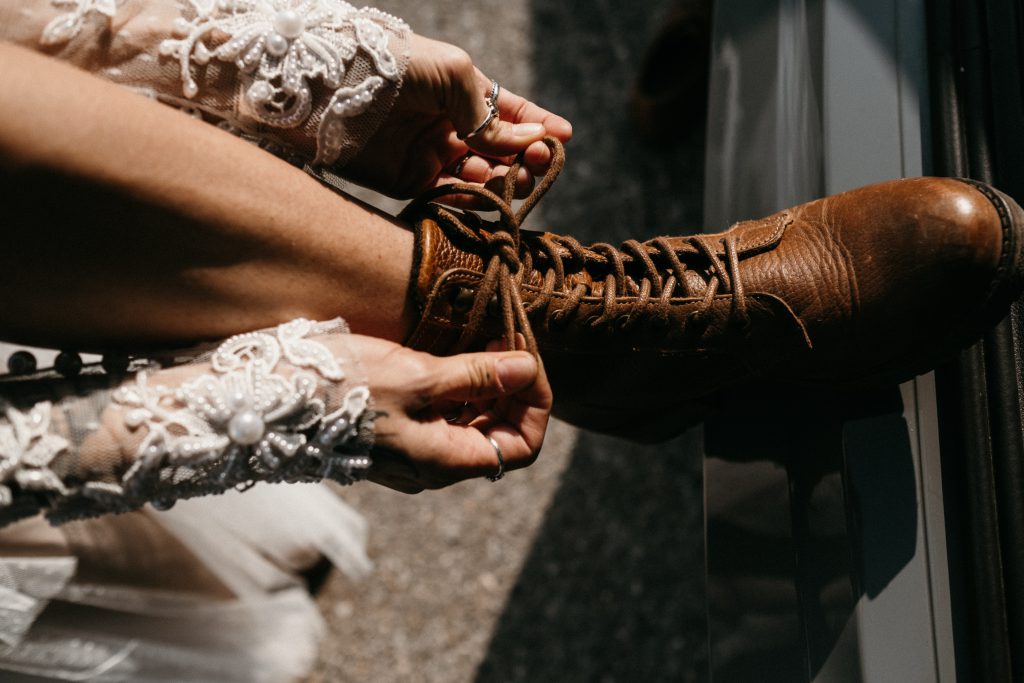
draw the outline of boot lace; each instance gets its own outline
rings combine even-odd
[[[552,185],[564,166],[565,155],[562,143],[549,135],[544,141],[553,154],[549,168],[516,212],[511,208],[522,155],[515,160],[505,177],[501,195],[479,185],[454,183],[431,189],[416,199],[409,209],[443,197],[470,195],[482,199],[485,205],[499,214],[496,223],[485,223],[437,206],[434,210],[447,229],[459,234],[462,241],[475,244],[485,263],[484,274],[468,314],[468,318],[454,351],[463,352],[478,338],[495,301],[499,304],[506,347],[513,350],[517,331],[525,337],[527,350],[537,356],[538,350],[530,319],[546,311],[548,320],[556,324],[569,321],[587,297],[596,291],[595,284],[601,283],[599,314],[588,322],[592,327],[629,329],[650,315],[656,323],[667,324],[674,296],[701,298],[690,317],[692,323],[704,320],[717,295],[731,293],[731,319],[746,330],[750,324],[746,297],[740,274],[738,236],[730,232],[719,235],[692,235],[671,244],[664,236],[643,243],[630,239],[617,248],[605,242],[586,246],[570,236],[548,236],[542,239],[519,227]],[[590,283],[572,282],[571,273],[583,271],[606,274]],[[527,306],[523,302],[522,287],[540,281],[540,289]],[[700,288],[685,273],[699,274]],[[561,295],[562,306],[553,308],[557,293]],[[621,302],[622,297],[633,297],[630,302]]]

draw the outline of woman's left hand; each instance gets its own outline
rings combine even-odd
[[[339,171],[343,177],[395,198],[411,198],[432,187],[453,182],[466,182],[496,187],[514,156],[525,150],[524,166],[517,181],[517,194],[522,196],[532,188],[533,176],[541,175],[551,161],[550,149],[540,141],[548,134],[566,143],[573,133],[568,121],[515,94],[502,89],[497,100],[499,116],[477,134],[462,140],[458,138],[473,132],[487,117],[491,80],[478,69],[465,51],[455,46],[415,35],[410,35],[411,55],[399,94],[388,116],[357,156]]]
[[[535,461],[542,444],[552,405],[552,392],[540,361],[524,351],[499,351],[500,343],[492,343],[485,352],[438,357],[372,337],[352,335],[345,337],[346,346],[360,359],[378,416],[375,422],[374,462],[368,478],[372,481],[405,493],[441,488],[468,478],[491,476],[528,466]],[[498,448],[504,463],[499,464]]]

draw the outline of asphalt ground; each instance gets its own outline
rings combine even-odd
[[[333,573],[318,600],[330,628],[312,682],[374,681],[477,682],[703,681],[707,676],[700,434],[692,431],[668,443],[645,447],[584,432],[555,422],[537,464],[493,484],[483,479],[411,497],[368,485],[347,489],[344,497],[368,518],[371,530],[369,551],[377,567],[372,577],[356,583]],[[484,71],[507,87],[566,117],[575,124],[566,170],[527,225],[572,234],[585,243],[691,232],[701,224],[703,131],[689,128],[653,145],[641,139],[629,114],[629,95],[647,46],[671,7],[667,1],[482,0],[471,4],[449,0],[422,3],[382,0],[375,5],[406,19],[418,33],[461,45]]]

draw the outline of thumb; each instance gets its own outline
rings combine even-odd
[[[518,392],[531,386],[537,379],[539,368],[537,361],[531,354],[521,351],[468,353],[449,357],[438,357],[428,380],[428,391],[435,398],[462,401],[474,401],[500,397]]]

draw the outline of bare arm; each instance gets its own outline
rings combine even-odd
[[[391,219],[330,191],[299,170],[230,135],[49,58],[4,43],[0,46],[0,199],[6,209],[4,249],[0,250],[0,337],[20,342],[90,348],[177,343],[221,337],[302,316],[323,319],[344,313],[354,331],[394,340],[405,337],[412,315],[405,297],[412,257],[412,235]]]

